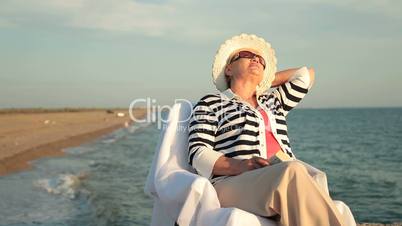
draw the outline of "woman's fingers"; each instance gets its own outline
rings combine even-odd
[[[247,171],[256,169],[264,167],[270,164],[268,162],[266,159],[259,157],[251,157],[253,158],[241,160],[240,163],[240,173],[246,172]]]
[[[258,169],[259,168],[269,165],[268,161],[266,159],[259,157],[252,157],[256,160],[254,161],[259,165]]]
[[[251,170],[255,169],[255,164],[253,159],[245,159],[240,161],[240,173],[241,173]]]

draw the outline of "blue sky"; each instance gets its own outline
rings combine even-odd
[[[149,97],[155,98],[158,104],[172,104],[175,98],[185,98],[195,101],[206,93],[215,91],[211,78],[212,60],[217,49],[224,40],[240,33],[254,33],[265,38],[275,48],[279,69],[312,65],[316,70],[316,84],[300,106],[309,108],[402,106],[402,66],[402,2],[397,0],[349,0],[345,1],[291,0],[259,1],[193,1],[175,0],[171,1],[93,0],[33,0],[29,1],[15,0],[1,0],[0,5],[0,108],[19,107],[127,107],[133,99]]]

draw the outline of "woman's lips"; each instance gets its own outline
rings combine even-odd
[[[249,67],[255,67],[260,68],[260,67],[259,63],[252,63],[252,65],[251,63]]]

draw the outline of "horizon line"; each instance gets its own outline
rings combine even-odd
[[[93,106],[91,107],[0,107],[0,111],[19,110],[53,110],[51,111],[60,110],[107,110],[118,109],[120,110],[125,109],[129,109],[129,106],[121,107],[123,106],[108,106],[110,107],[105,106],[97,107]],[[335,106],[333,107],[328,106],[324,107],[297,107],[293,109],[302,110],[313,110],[318,109],[316,110],[329,109],[370,109],[377,108],[375,109],[382,108],[402,108],[402,106]],[[146,108],[146,106],[138,106],[134,108]]]

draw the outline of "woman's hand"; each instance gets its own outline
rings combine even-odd
[[[249,159],[240,160],[239,165],[238,174],[244,173],[244,172],[260,168],[264,167],[270,164],[268,162],[266,159],[259,157],[253,157]]]
[[[238,159],[230,158],[223,156],[221,156],[215,163],[213,170],[213,174],[216,175],[224,175],[231,176],[238,175],[245,172],[263,167],[269,165],[268,161],[266,159],[259,157],[253,157],[249,159],[240,160]]]
[[[289,81],[296,71],[300,69],[301,68],[293,68],[289,69],[276,72],[275,77],[271,85],[271,87],[276,87],[281,85]],[[310,67],[312,68],[308,68],[310,76],[310,83],[313,84],[315,76],[315,73],[314,68]]]

